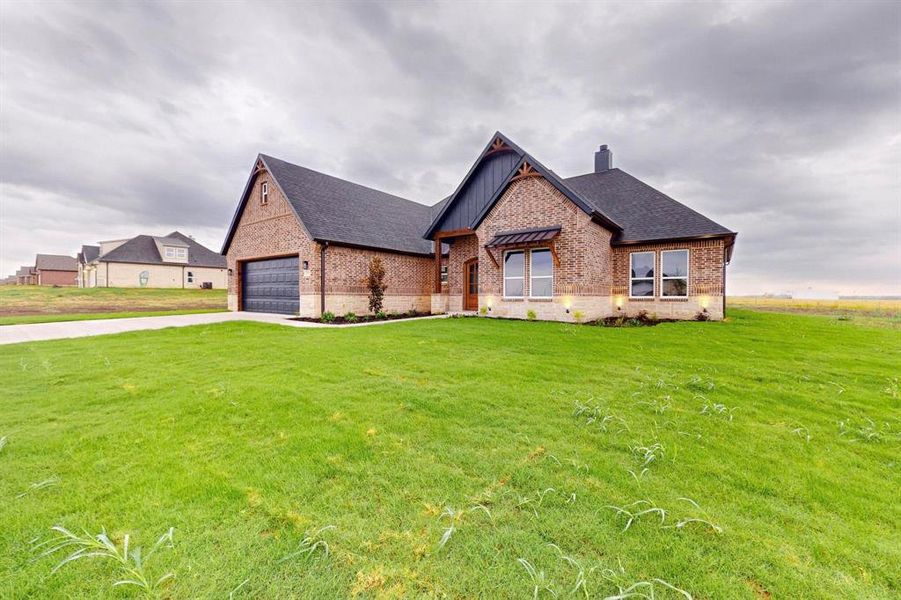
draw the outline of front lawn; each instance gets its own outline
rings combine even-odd
[[[226,309],[226,290],[131,288],[94,288],[23,286],[0,286],[0,325],[9,324],[71,320],[73,315],[99,314],[101,318],[117,318],[122,313],[136,313],[181,314],[185,311],[200,312],[212,312]]]
[[[381,597],[519,598],[552,596],[604,598],[639,582],[665,581],[699,598],[890,598],[901,594],[901,337],[896,330],[819,317],[732,311],[729,323],[681,323],[622,329],[478,319],[430,320],[346,329],[295,329],[249,321],[1,347],[0,478],[0,597],[130,597],[137,588],[111,585],[125,575],[112,559],[79,559],[50,574],[67,552],[42,557],[33,549],[59,524],[76,533],[106,530],[114,543],[147,550],[172,526],[174,542],[145,561],[148,577],[175,574],[160,590],[168,598]],[[656,582],[657,598],[682,597]]]

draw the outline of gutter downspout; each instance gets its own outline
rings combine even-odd
[[[329,244],[326,240],[322,245],[320,253],[320,295],[321,305],[320,309],[322,315],[326,310],[326,251]]]

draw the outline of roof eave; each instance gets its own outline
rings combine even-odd
[[[330,239],[322,237],[312,237],[313,241],[320,244],[345,247],[384,252],[406,255],[428,257],[434,256],[434,250],[418,252],[418,251],[397,249],[381,247]]]

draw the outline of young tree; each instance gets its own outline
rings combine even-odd
[[[374,313],[378,313],[382,311],[384,293],[387,288],[384,282],[385,270],[379,257],[375,256],[370,260],[367,282],[367,286],[369,290],[369,310]]]

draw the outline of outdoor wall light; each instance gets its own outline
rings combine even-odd
[[[709,307],[710,300],[709,296],[700,296],[700,305],[703,310],[704,308],[704,312],[708,312],[705,310]]]
[[[489,311],[492,309],[494,297],[492,296],[488,296],[486,300],[486,305]]]
[[[624,297],[621,295],[617,295],[615,298],[615,302],[617,310],[621,312],[624,302]]]
[[[233,269],[229,268],[228,271],[228,275],[230,278],[233,274]]]
[[[563,304],[565,309],[566,309],[566,313],[569,313],[571,308],[572,308],[572,297],[568,296],[565,296],[563,300]]]

